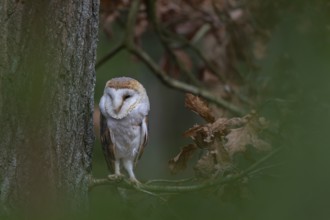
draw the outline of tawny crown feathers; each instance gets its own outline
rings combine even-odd
[[[145,91],[144,87],[136,80],[132,78],[128,77],[117,77],[119,78],[114,78],[110,80],[107,82],[105,87],[108,87],[116,89],[126,88],[127,89],[131,89],[135,90],[139,92]]]

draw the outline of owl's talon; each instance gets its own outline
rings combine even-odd
[[[140,182],[135,178],[131,178],[129,179],[131,183],[131,184],[138,188],[143,184]]]
[[[111,174],[107,176],[108,179],[112,181],[115,181],[120,182],[123,178],[124,176],[120,174]]]

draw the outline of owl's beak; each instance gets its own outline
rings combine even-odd
[[[122,100],[118,99],[114,99],[113,102],[113,110],[115,114],[117,114],[121,111],[123,104],[124,104]]]
[[[116,108],[114,110],[117,115],[119,113],[121,109],[123,104],[120,105]]]

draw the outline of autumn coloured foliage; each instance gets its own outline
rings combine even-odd
[[[169,161],[169,165],[172,172],[176,173],[186,168],[188,161],[197,150],[197,149],[206,151],[198,160],[194,168],[196,176],[206,178],[216,177],[226,171],[230,171],[234,166],[233,161],[233,157],[239,153],[244,154],[248,146],[252,147],[259,151],[266,151],[271,149],[270,144],[260,138],[260,134],[267,126],[267,122],[263,117],[259,117],[255,111],[242,117],[232,118],[219,118],[215,119],[211,110],[204,101],[197,97],[187,93],[186,98],[186,106],[199,115],[208,123],[201,125],[196,125],[184,133],[184,136],[189,137],[193,140],[193,143],[182,148],[178,155]]]
[[[173,89],[184,92],[186,98],[182,105],[199,116],[200,120],[192,121],[183,134],[183,138],[188,144],[158,143],[162,147],[175,148],[170,157],[166,157],[171,174],[179,174],[167,179],[153,179],[144,181],[139,191],[166,200],[171,209],[166,209],[164,213],[175,213],[166,219],[282,219],[322,217],[322,213],[327,213],[326,202],[326,189],[329,184],[329,178],[324,169],[328,163],[328,143],[327,139],[329,107],[328,101],[329,43],[329,1],[325,0],[307,1],[221,0],[101,0],[101,27],[109,38],[119,43],[113,46],[107,55],[99,60],[97,68],[120,51],[126,50],[134,62],[141,62],[164,84]],[[93,182],[94,185],[109,184],[109,180],[101,179]],[[119,187],[134,188],[126,184],[122,183]],[[181,121],[174,121],[174,126]]]
[[[157,37],[164,50],[160,60],[157,61],[160,67],[170,76],[175,79],[185,81],[198,86],[209,87],[210,91],[235,104],[240,104],[243,98],[236,95],[240,90],[240,86],[242,86],[242,77],[235,67],[238,62],[243,61],[252,68],[254,59],[262,58],[266,49],[265,45],[266,31],[258,30],[252,25],[250,12],[248,7],[244,5],[244,1],[236,0],[188,0],[183,1],[173,0],[159,0],[157,1],[141,1],[134,28],[134,40],[141,48],[143,45],[143,38],[146,33],[154,33]],[[132,1],[124,0],[111,1],[103,0],[101,3],[101,17],[102,27],[110,38],[113,34],[115,24],[125,28],[125,24]]]
[[[267,51],[267,42],[272,25],[264,26],[257,17],[277,17],[273,14],[262,14],[261,7],[277,7],[275,3],[260,4],[258,0],[251,1],[233,0],[155,0],[136,1],[120,0],[115,1],[103,0],[101,4],[101,26],[110,38],[114,35],[115,30],[119,27],[123,29],[125,33],[124,40],[105,59],[110,58],[122,49],[126,49],[148,67],[162,82],[171,87],[186,92],[185,107],[198,114],[207,123],[195,125],[183,134],[192,140],[191,144],[184,146],[176,156],[169,160],[169,167],[172,173],[177,173],[187,168],[188,162],[198,154],[198,158],[193,166],[196,178],[210,179],[219,177],[236,169],[236,156],[241,154],[248,158],[249,151],[262,152],[271,150],[271,145],[263,136],[263,131],[267,129],[269,122],[256,111],[257,102],[263,97],[255,91],[263,88],[256,89],[254,84],[249,82],[258,76],[246,74],[257,68],[256,62],[264,57]],[[151,37],[158,43],[160,56],[156,60],[149,54],[150,48],[144,43],[146,39]],[[243,67],[245,71],[241,71],[238,67]],[[98,66],[106,60],[101,60]]]

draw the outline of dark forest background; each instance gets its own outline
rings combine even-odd
[[[204,77],[210,77],[211,82],[230,86],[241,95],[247,98],[248,102],[238,101],[233,93],[221,96],[243,109],[247,113],[253,109],[268,120],[271,125],[268,129],[273,136],[269,140],[273,148],[282,148],[281,153],[271,160],[269,164],[280,164],[274,168],[264,171],[240,185],[226,186],[221,193],[214,189],[174,196],[164,203],[155,198],[135,197],[128,203],[112,199],[112,189],[104,186],[94,189],[91,194],[92,208],[97,216],[106,217],[115,213],[120,217],[130,217],[140,219],[205,219],[326,219],[328,215],[329,193],[329,143],[328,139],[330,106],[329,100],[330,64],[330,30],[329,3],[325,1],[213,1],[222,5],[224,32],[229,43],[225,45],[221,41],[208,47],[202,45],[212,41],[206,33],[201,39],[200,51],[205,54],[210,54],[208,58],[220,68],[227,81],[221,83],[210,76],[203,65],[192,65],[196,60],[191,51],[181,50],[176,55],[183,66],[195,74],[196,79],[202,83],[208,85]],[[184,132],[195,124],[204,124],[203,120],[184,106],[185,94],[178,90],[169,88],[157,78],[155,73],[137,58],[127,51],[121,51],[98,67],[95,94],[96,105],[103,92],[103,87],[109,78],[125,75],[138,79],[146,88],[151,102],[150,125],[150,140],[145,152],[137,168],[137,175],[142,180],[167,178],[178,179],[194,175],[194,166],[197,159],[193,158],[184,171],[174,176],[169,173],[168,161],[176,155],[182,146],[189,144],[191,140],[182,136]],[[99,61],[120,42],[125,34],[125,26],[120,25],[121,19],[125,19],[125,8],[130,6],[111,5],[104,0],[100,7],[104,17],[101,21],[97,56]],[[149,23],[136,32],[135,40],[171,77],[192,83],[191,79],[187,79],[170,58],[155,31],[150,25],[151,21],[147,19]],[[196,8],[208,10],[212,1],[182,1],[181,5],[175,1],[170,1],[158,7],[163,7],[163,14],[158,15],[161,24],[166,26],[167,19],[181,18],[177,13],[196,13]],[[94,149],[93,174],[97,177],[103,177],[107,172],[98,139]],[[199,26],[192,21],[182,32],[185,38],[191,41]],[[250,164],[237,155],[236,164],[241,169]],[[224,54],[212,55],[214,47],[225,50]],[[121,14],[114,16],[110,9],[117,10],[116,6],[122,10]],[[179,8],[186,4],[195,4],[195,8],[185,9]],[[229,117],[233,116],[227,111],[218,114],[222,117]],[[174,33],[180,35],[180,27],[171,28]],[[252,150],[252,156],[257,158],[261,155]],[[182,15],[181,19],[189,19],[189,15]],[[116,212],[107,212],[117,206]],[[224,59],[225,64],[216,59]],[[212,35],[213,28],[208,33]]]
[[[326,0],[294,0],[290,1],[238,0],[89,0],[81,1],[2,0],[0,6],[0,219],[83,219],[271,219],[329,219],[330,177],[330,143],[329,139],[330,123],[330,3]],[[151,105],[149,120],[149,142],[134,172],[142,184],[138,188],[125,180],[118,182],[106,178],[108,174],[99,139],[99,113],[98,104],[106,82],[116,76],[129,76],[141,82],[147,90]]]

